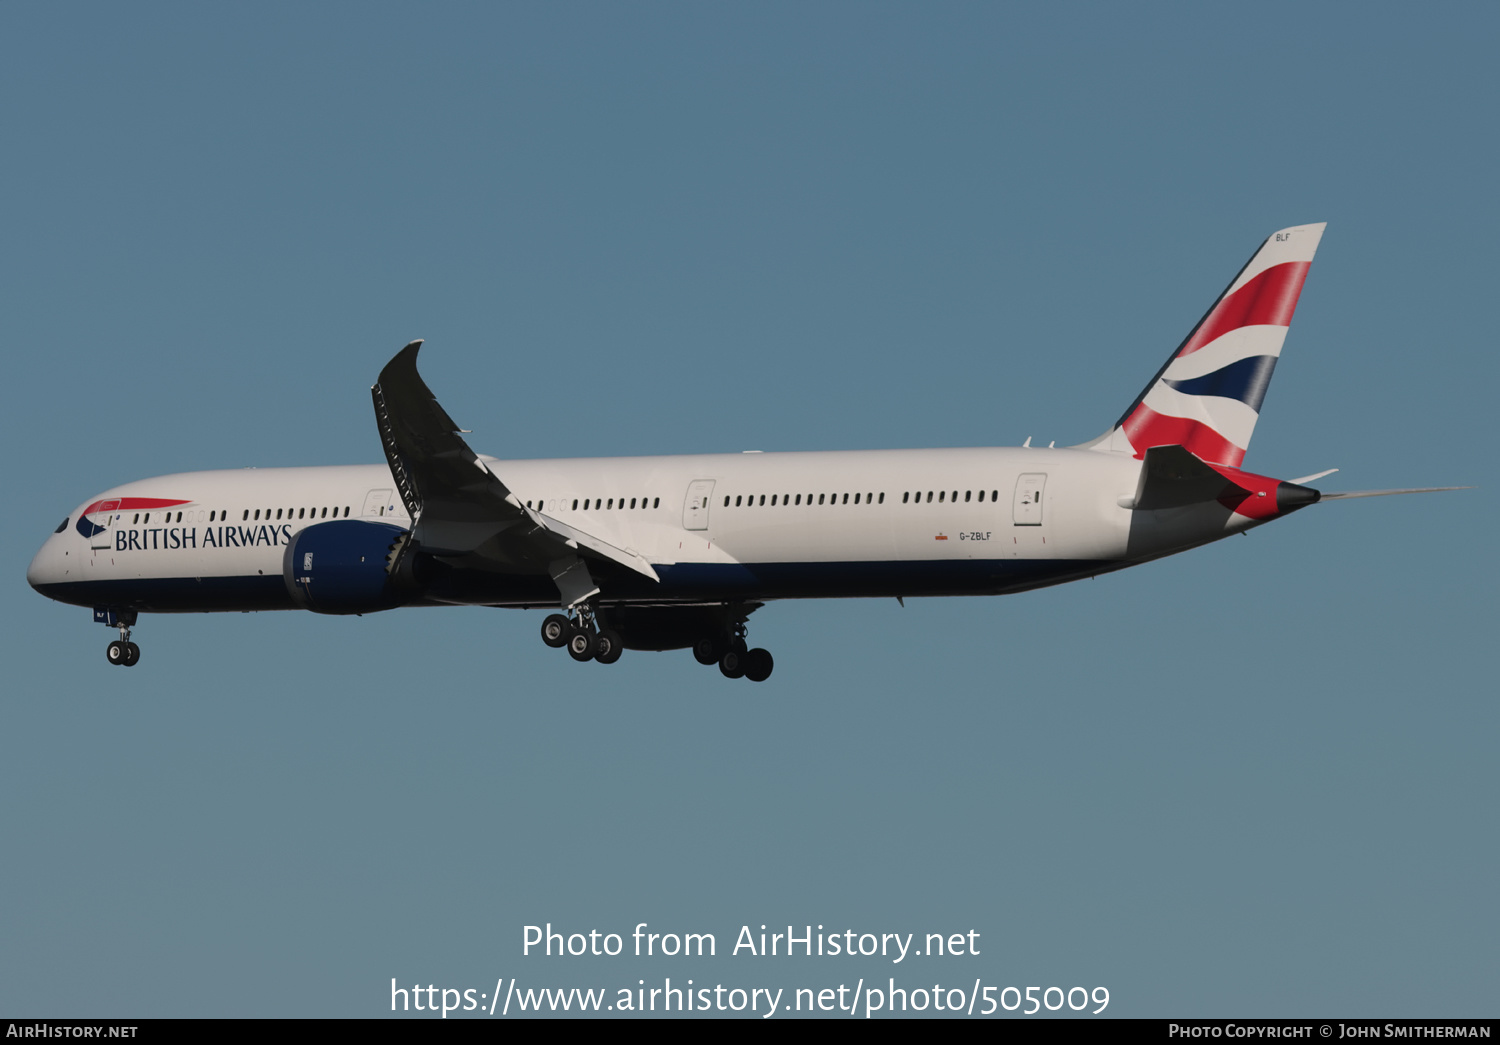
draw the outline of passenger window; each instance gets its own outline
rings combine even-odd
[[[992,489],[991,494],[991,500],[993,501],[998,500],[998,491]]]
[[[964,500],[967,504],[971,499],[972,491],[965,491]]]
[[[884,492],[880,492],[878,504],[883,504],[885,495]]]
[[[734,503],[736,507],[742,506],[742,496],[736,495]]]
[[[818,504],[822,506],[825,502],[825,495],[820,494],[818,498]]]
[[[847,505],[849,502],[849,496],[848,492],[843,494],[842,503]]]
[[[653,508],[659,508],[659,504],[660,498],[658,497],[653,499]]]
[[[926,495],[926,503],[931,503],[934,495],[932,491],[928,491]]]
[[[939,503],[944,503],[946,491],[939,491],[938,499]]]
[[[766,502],[766,495],[760,495],[759,500],[759,505],[764,506]]]

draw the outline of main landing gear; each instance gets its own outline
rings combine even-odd
[[[607,665],[618,661],[624,649],[620,635],[608,627],[600,627],[594,610],[586,606],[577,609],[572,617],[561,614],[551,614],[542,622],[541,633],[544,644],[554,648],[567,647],[570,656],[576,661],[582,662],[594,660]]]
[[[698,640],[693,647],[693,655],[700,664],[709,665],[717,663],[723,676],[731,679],[746,678],[754,682],[762,682],[769,678],[774,668],[773,656],[765,648],[748,648],[746,640],[747,629],[743,623],[734,623],[728,636],[709,636]]]
[[[115,614],[115,620],[111,621],[119,630],[120,638],[108,644],[106,656],[110,664],[129,667],[135,665],[140,659],[140,647],[130,640],[130,628],[137,620],[135,612]]]

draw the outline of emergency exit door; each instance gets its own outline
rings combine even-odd
[[[1043,525],[1043,498],[1047,476],[1046,473],[1026,473],[1019,476],[1015,489],[1013,504],[1013,520],[1015,525],[1020,526]]]
[[[690,483],[686,496],[683,513],[683,525],[685,529],[701,531],[707,529],[709,524],[709,511],[715,480],[697,480]]]

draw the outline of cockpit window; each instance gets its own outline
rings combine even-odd
[[[67,528],[70,521],[70,517],[65,517],[55,530],[54,533],[57,534],[63,533]]]

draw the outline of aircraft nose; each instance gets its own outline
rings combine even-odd
[[[49,538],[35,554],[28,567],[26,575],[28,584],[35,590],[45,594],[44,588],[48,585],[57,582],[58,576],[56,544],[54,539]]]

